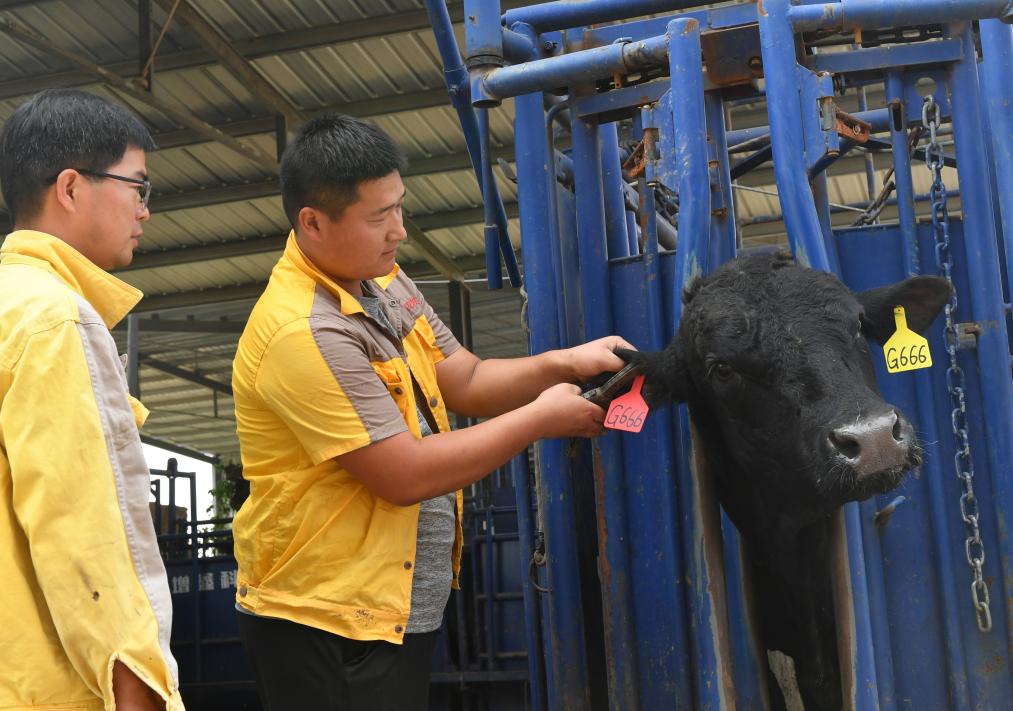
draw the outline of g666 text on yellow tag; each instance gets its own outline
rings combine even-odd
[[[897,305],[894,309],[896,328],[895,332],[884,345],[884,352],[888,373],[894,373],[931,367],[932,363],[931,355],[927,340],[910,329],[907,324],[905,311],[903,307]]]

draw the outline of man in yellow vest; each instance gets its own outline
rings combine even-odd
[[[458,585],[461,544],[462,488],[480,479],[541,438],[599,435],[604,412],[580,396],[576,383],[624,366],[612,349],[628,344],[616,337],[528,358],[484,361],[462,348],[394,258],[406,234],[402,217],[404,157],[391,138],[368,123],[332,113],[307,122],[286,150],[281,165],[282,200],[293,231],[241,338],[232,373],[238,432],[250,494],[234,521],[240,631],[256,673],[261,700],[268,711],[292,709],[386,711],[427,709],[428,679],[435,639],[451,589]],[[451,432],[446,411],[488,419],[471,428]]]
[[[0,709],[146,710],[182,711],[175,662],[170,652],[171,601],[148,507],[149,475],[137,431],[147,411],[128,396],[125,374],[110,330],[143,296],[106,271],[129,264],[149,214],[145,152],[154,148],[150,134],[134,115],[104,99],[78,90],[45,91],[17,108],[0,133],[0,186],[15,228],[0,248],[0,581]]]

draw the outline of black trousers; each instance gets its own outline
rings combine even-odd
[[[430,670],[437,632],[405,635],[403,645],[379,641],[358,641],[281,619],[258,617],[237,612],[240,635],[255,673],[258,691],[264,711],[427,711]]]

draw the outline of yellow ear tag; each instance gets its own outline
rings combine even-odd
[[[908,328],[904,307],[896,306],[894,310],[896,331],[884,345],[884,352],[888,373],[894,373],[931,367],[932,361],[927,340]]]

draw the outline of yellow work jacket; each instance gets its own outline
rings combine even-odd
[[[250,495],[234,519],[235,554],[238,561],[237,602],[257,615],[279,617],[353,639],[401,642],[410,609],[419,506],[398,506],[374,495],[336,463],[335,457],[405,431],[420,438],[413,377],[440,431],[450,430],[436,375],[435,364],[461,347],[415,286],[398,268],[369,284],[397,336],[365,314],[359,302],[306,259],[292,235],[240,339],[233,369],[234,398],[244,475],[250,482]],[[457,492],[457,533],[453,551],[453,585],[457,588],[460,560],[462,495]]]
[[[139,301],[141,293],[100,269],[60,239],[40,232],[16,231],[7,237],[0,252],[0,575],[0,709],[115,709],[112,687],[112,666],[118,659],[164,698],[170,711],[182,711],[175,662],[170,652],[171,601],[149,511],[149,474],[137,431],[143,408],[128,399],[125,373],[109,330]]]

